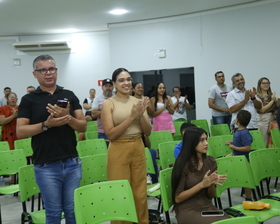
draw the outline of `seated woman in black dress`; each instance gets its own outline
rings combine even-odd
[[[215,185],[226,180],[225,175],[217,175],[217,165],[215,159],[211,156],[206,156],[207,149],[208,149],[207,134],[203,129],[196,127],[189,127],[185,132],[183,138],[183,145],[182,150],[175,163],[172,174],[173,200],[178,224],[195,224],[193,223],[206,224],[220,220],[229,218],[230,217],[226,214],[220,217],[216,216],[214,217],[201,217],[201,211],[218,210],[211,202],[211,200],[215,195]]]

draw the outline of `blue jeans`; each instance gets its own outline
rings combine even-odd
[[[214,125],[217,124],[228,124],[229,128],[230,127],[231,119],[232,119],[232,115],[228,115],[226,116],[212,116],[212,118]]]
[[[157,154],[156,150],[152,149],[150,149],[150,151],[154,167],[155,171],[155,174],[148,174],[150,175],[152,179],[152,183],[155,184],[153,183],[158,183],[158,167],[156,161]]]
[[[105,139],[105,140],[107,147],[107,149],[110,142],[107,137],[105,133],[102,133],[98,132],[98,138],[101,139],[101,138]]]
[[[46,224],[61,224],[61,213],[64,212],[65,218],[67,224],[75,224],[74,205],[74,190],[79,187],[80,181],[82,176],[81,171],[81,163],[80,158],[76,157],[48,163],[38,165],[34,165],[36,181],[40,189],[46,212]]]

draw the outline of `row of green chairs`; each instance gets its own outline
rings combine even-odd
[[[257,196],[255,193],[254,197],[259,199],[265,195],[259,191],[259,186],[261,181],[265,178],[276,177],[280,176],[280,148],[274,148],[272,149],[261,149],[254,151],[249,154],[250,162],[250,166],[245,156],[238,156],[226,157],[217,159],[218,173],[223,174],[227,174],[227,181],[221,186],[217,185],[216,191],[216,195],[218,199],[219,199],[223,191],[226,189],[234,187],[242,187],[254,189],[257,188]],[[271,218],[276,216],[280,216],[280,202],[272,199],[268,197],[269,198],[262,198],[261,201],[272,204],[269,210],[258,211],[248,210],[243,209],[242,205],[237,205],[225,210],[228,213],[234,216],[239,216],[240,212],[247,216],[255,216],[259,222],[263,222]],[[280,193],[276,193],[271,195],[269,195],[280,199]],[[221,204],[220,200],[218,200],[220,209],[223,208]],[[268,190],[268,194],[270,193]]]
[[[245,156],[239,156],[225,157],[217,159],[218,171],[219,174],[227,174],[227,179],[222,186],[217,185],[216,190],[216,196],[219,202],[219,209],[223,209],[220,199],[220,197],[224,190],[234,187],[245,187],[253,189],[257,188],[258,198],[265,196],[259,192],[258,186],[264,178],[280,176],[280,149],[276,148],[274,149],[262,149],[254,151],[250,153],[250,166]],[[275,216],[280,216],[280,193],[275,193],[261,199],[261,201],[271,204],[271,209],[261,211],[247,210],[243,209],[242,205],[238,205],[225,209],[225,211],[235,218],[230,219],[217,222],[214,224],[255,223],[263,222]],[[172,168],[168,168],[160,171],[161,197],[162,198],[163,210],[166,212],[170,209],[173,203],[172,198],[172,189],[171,180]],[[169,215],[166,213],[166,217],[167,223],[170,223]],[[244,215],[246,217],[237,217]],[[257,198],[256,193],[254,198]]]

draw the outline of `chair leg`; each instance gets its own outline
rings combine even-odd
[[[161,203],[161,196],[159,196],[158,211],[160,211]]]
[[[277,187],[278,177],[277,177],[275,181],[274,188],[276,188]]]
[[[166,211],[165,214],[166,218],[166,222],[167,224],[171,224],[169,213],[169,211]]]
[[[218,207],[221,211],[223,209],[222,206],[221,200],[222,199],[218,198],[217,197]]]
[[[232,203],[231,198],[230,189],[228,187],[227,191],[228,193],[229,207],[232,207]]]
[[[2,220],[1,211],[1,203],[0,205],[0,224],[2,224]]]
[[[269,183],[270,185],[270,180],[267,178],[266,177],[267,190],[268,194],[270,194]]]
[[[258,200],[256,196],[256,192],[255,189],[252,189],[253,197],[256,202]]]

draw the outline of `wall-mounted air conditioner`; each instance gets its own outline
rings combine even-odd
[[[69,41],[65,40],[55,40],[53,41],[21,41],[13,43],[13,47],[17,50],[25,52],[40,51],[46,51],[65,50],[70,50],[71,48]]]

